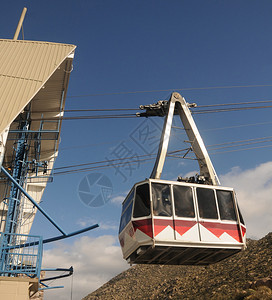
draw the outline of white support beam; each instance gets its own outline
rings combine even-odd
[[[204,176],[208,184],[213,185],[220,185],[220,182],[214,168],[205,146],[189,109],[188,104],[182,96],[178,93],[172,93],[168,106],[168,111],[165,120],[162,134],[161,136],[159,148],[156,160],[155,165],[151,174],[150,178],[155,179],[160,179],[164,164],[167,153],[172,124],[173,117],[176,111],[178,113],[182,122],[192,148],[198,161],[200,170],[200,176]]]
[[[0,135],[0,169],[1,167],[3,162],[5,151],[6,144],[7,138],[9,131],[9,125]]]

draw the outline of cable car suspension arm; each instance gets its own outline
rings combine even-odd
[[[173,117],[175,115],[179,115],[191,145],[191,148],[194,152],[199,164],[200,172],[200,176],[205,179],[205,183],[212,185],[220,185],[220,183],[205,146],[189,109],[191,107],[196,107],[195,103],[191,104],[187,103],[183,97],[178,93],[172,93],[169,101],[160,101],[155,104],[140,106],[140,109],[147,110],[143,113],[137,113],[136,116],[141,117],[159,116],[161,117],[166,116],[160,141],[160,143],[155,165],[151,174],[150,178],[156,179],[160,179],[164,164],[167,152],[171,130]]]

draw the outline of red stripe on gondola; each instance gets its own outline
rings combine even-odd
[[[241,226],[243,238],[245,236],[246,232],[246,226],[245,228],[242,224]]]
[[[170,226],[173,230],[173,220],[157,219],[154,218],[154,235],[156,236],[161,232],[168,226]]]
[[[219,238],[223,233],[226,233],[232,237],[239,242],[242,242],[241,237],[239,233],[239,226],[236,224],[225,224],[210,222],[199,222],[200,224]]]
[[[148,236],[152,238],[153,235],[152,230],[152,220],[150,219],[143,219],[141,220],[133,221],[132,223],[134,228],[134,232],[137,229],[148,235]]]
[[[175,223],[175,231],[177,231],[181,236],[194,226],[197,222],[196,221],[180,220],[176,220],[174,221]]]

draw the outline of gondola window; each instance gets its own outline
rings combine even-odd
[[[174,199],[175,211],[175,215],[178,217],[185,217],[194,218],[195,216],[194,205],[193,200],[192,187],[174,185],[173,186]]]
[[[136,190],[135,200],[133,217],[136,218],[140,217],[149,216],[150,214],[150,203],[149,188],[149,184],[145,184],[137,187]]]
[[[216,202],[214,191],[213,189],[202,188],[198,188],[196,189],[197,193],[197,196],[199,211],[200,218],[214,219],[218,219],[218,215],[217,211]]]
[[[234,204],[232,192],[228,191],[217,190],[216,193],[217,193],[217,197],[220,215],[221,220],[229,220],[236,221],[237,219],[236,217]]]
[[[132,211],[133,201],[132,201],[134,197],[134,192],[132,192],[127,198],[123,204],[123,206],[121,218],[119,230],[119,233],[124,229],[130,220],[131,218]]]
[[[152,191],[153,211],[154,215],[157,216],[171,217],[172,215],[172,206],[170,193],[170,189],[169,185],[165,184],[152,184]]]

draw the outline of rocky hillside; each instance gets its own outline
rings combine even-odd
[[[94,292],[85,297],[84,300],[107,299],[123,300],[124,299],[212,299],[234,299],[238,300],[243,299],[249,300],[260,299],[264,300],[268,299],[272,299],[272,233],[259,240],[248,240],[247,249],[232,257],[219,263],[206,267],[184,266],[137,265],[120,274]]]

